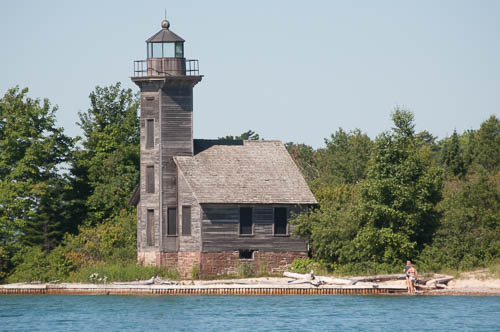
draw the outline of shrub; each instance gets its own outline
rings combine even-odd
[[[296,258],[292,263],[292,271],[298,273],[309,273],[313,268],[314,261],[312,259],[308,258]]]
[[[47,255],[40,246],[35,246],[33,247],[26,247],[22,249],[14,255],[13,260],[15,267],[11,275],[8,276],[7,281],[10,282],[28,282],[37,281],[46,282],[66,279],[70,273],[76,268],[66,256],[68,250],[60,245]]]
[[[254,268],[252,264],[244,262],[239,265],[239,275],[244,278],[249,278],[254,276]]]
[[[193,265],[191,271],[191,279],[194,280],[199,279],[200,275],[200,270],[199,265]]]
[[[424,266],[430,271],[450,270],[465,271],[477,267],[484,267],[500,257],[500,206],[500,174],[491,176],[480,166],[468,173],[465,180],[450,181],[444,189],[444,199],[439,206],[442,217],[438,228],[434,236],[433,243],[425,247],[420,256],[418,262]]]
[[[102,262],[135,262],[136,258],[136,214],[130,211],[122,210],[119,215],[96,226],[90,227],[80,227],[78,235],[69,235],[65,238],[64,243],[70,250],[69,256],[73,261],[75,265],[80,266],[98,264]]]

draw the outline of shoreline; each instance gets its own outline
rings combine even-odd
[[[185,280],[178,282],[165,281],[165,284],[138,284],[138,282],[122,282],[101,284],[83,283],[20,283],[0,285],[0,295],[14,295],[18,294],[35,295],[405,295],[409,296],[405,286],[405,281],[392,281],[380,283],[376,286],[361,283],[357,285],[342,286],[334,285],[324,285],[316,286],[309,284],[292,284],[293,280],[289,278],[251,278],[249,279],[212,280],[191,281]],[[500,279],[481,279],[470,278],[453,280],[448,287],[441,289],[418,290],[416,295],[435,296],[500,296]]]

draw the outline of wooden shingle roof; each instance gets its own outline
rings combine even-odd
[[[175,156],[174,159],[199,203],[277,204],[313,204],[317,203],[301,173],[284,146],[280,141],[250,141],[194,140],[195,156]]]

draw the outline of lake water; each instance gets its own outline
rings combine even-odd
[[[338,330],[371,331],[500,331],[500,297],[394,296],[163,296],[13,296],[0,296],[0,331],[7,331],[141,331],[254,331],[334,331]]]

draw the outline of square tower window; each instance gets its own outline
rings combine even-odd
[[[154,166],[147,166],[146,169],[146,192],[149,193],[154,193],[155,191],[155,181]]]
[[[168,208],[167,211],[167,235],[177,235],[177,209],[175,208]]]
[[[191,206],[183,206],[182,209],[182,235],[187,235],[185,236],[191,235]]]
[[[152,209],[148,209],[147,211],[146,224],[146,242],[147,246],[154,246],[154,235],[155,237],[154,230],[154,210]]]
[[[146,122],[146,149],[150,149],[154,147],[154,119],[147,119]]]

